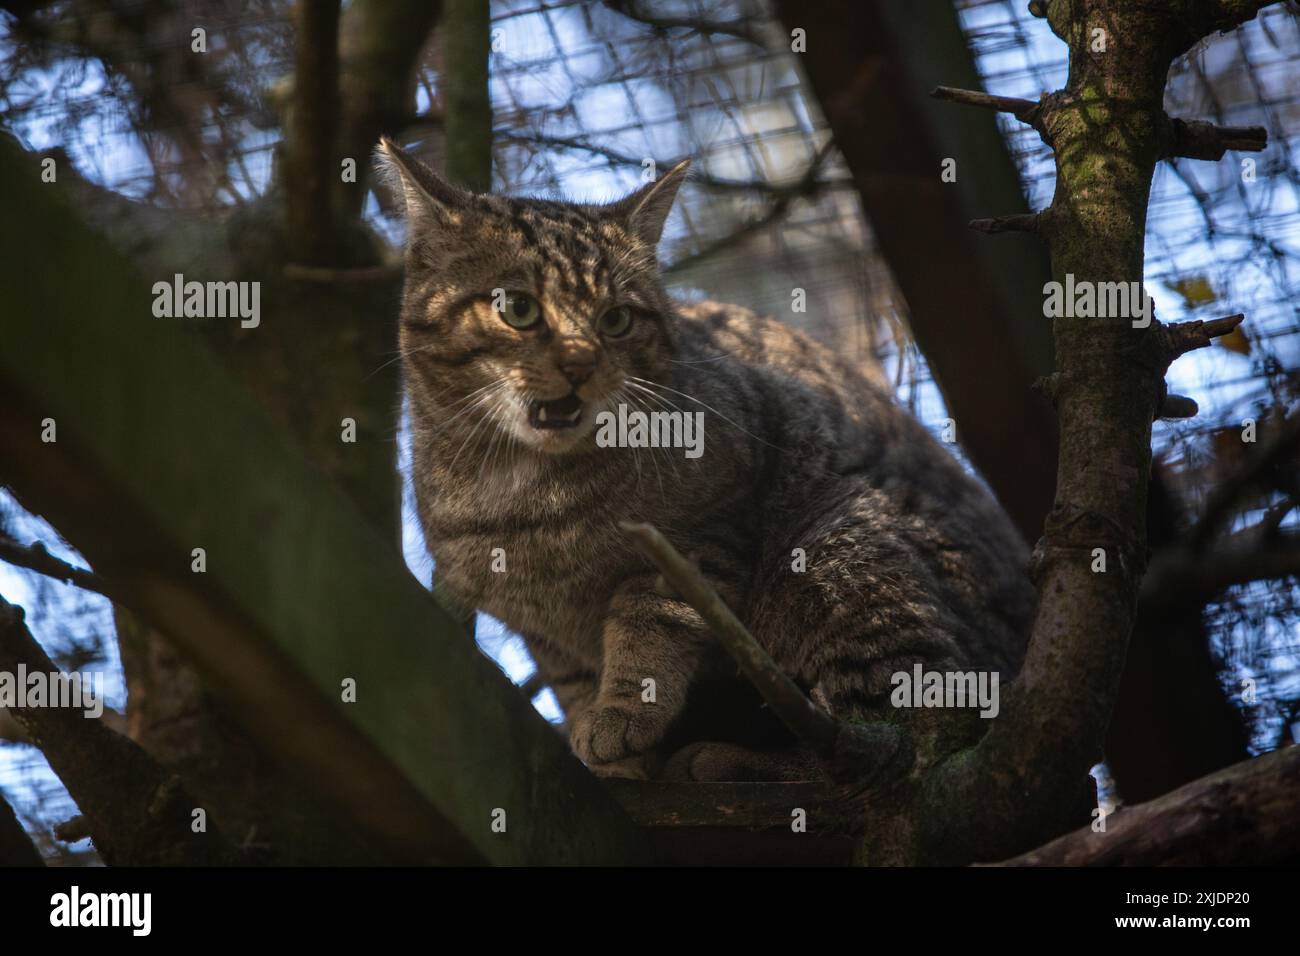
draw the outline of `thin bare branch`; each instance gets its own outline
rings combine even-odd
[[[764,650],[695,567],[652,525],[623,522],[620,527],[658,568],[669,587],[702,616],[739,667],[775,713],[798,738],[823,761],[832,777],[840,779],[865,776],[891,765],[902,747],[902,731],[889,724],[853,725],[843,724],[813,703]]]
[[[1300,444],[1300,414],[1293,414],[1278,427],[1265,436],[1255,451],[1235,473],[1215,487],[1210,493],[1201,517],[1189,535],[1189,543],[1194,550],[1203,550],[1227,524],[1247,494],[1274,465],[1277,461]]]
[[[43,543],[37,541],[25,546],[4,534],[0,534],[0,559],[13,565],[26,568],[47,576],[103,595],[112,599],[111,585],[92,571],[76,567],[55,557],[48,552]]]
[[[653,14],[646,11],[634,0],[605,0],[605,5],[630,19],[659,31],[684,30],[703,35],[724,35],[745,41],[761,48],[766,46],[762,34],[743,19],[720,21],[698,18]]]
[[[1039,102],[1018,98],[992,95],[981,91],[975,91],[937,85],[929,94],[934,98],[960,104],[980,107],[1013,114],[1021,121],[1036,128],[1041,128],[1041,106]]]
[[[826,712],[812,703],[797,686],[777,665],[692,564],[677,551],[657,529],[648,524],[623,523],[621,527],[637,546],[659,569],[669,586],[707,622],[745,675],[755,686],[782,721],[813,750],[824,755],[830,755],[839,730],[838,722]]]

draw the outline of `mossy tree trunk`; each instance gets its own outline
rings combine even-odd
[[[1102,758],[1103,739],[1115,702],[1146,558],[1146,501],[1151,462],[1151,425],[1165,400],[1164,371],[1178,354],[1208,341],[1189,330],[1126,314],[1092,318],[1063,315],[1054,320],[1057,371],[1049,382],[1061,425],[1057,494],[1032,562],[1041,600],[1024,669],[1004,699],[1002,715],[975,747],[942,765],[930,789],[934,812],[928,846],[950,858],[985,859],[1007,856],[1053,836],[1067,826],[1090,767]],[[1142,283],[1149,189],[1157,162],[1172,155],[1203,155],[1186,141],[1187,126],[1166,116],[1162,101],[1170,64],[1208,33],[1235,28],[1268,3],[1182,2],[1176,0],[1052,0],[1030,6],[1070,48],[1067,86],[1033,104],[986,103],[1034,124],[1054,152],[1058,179],[1052,205],[1041,213],[992,221],[991,228],[1030,230],[1045,240],[1051,252],[1053,280],[1063,283]],[[1212,141],[1216,132],[1204,127],[1198,133]]]

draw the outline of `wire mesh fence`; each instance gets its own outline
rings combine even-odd
[[[932,427],[945,416],[941,398],[907,332],[907,311],[785,32],[764,0],[675,0],[650,4],[616,0],[498,0],[492,4],[491,96],[494,115],[494,185],[502,192],[610,200],[689,157],[694,171],[667,226],[662,256],[671,287],[681,295],[732,301],[786,320],[866,364],[880,361],[904,401]],[[1212,479],[1225,432],[1235,435],[1243,420],[1294,403],[1300,329],[1294,297],[1300,241],[1300,176],[1293,157],[1300,131],[1300,19],[1290,5],[1272,7],[1238,31],[1202,44],[1171,73],[1166,106],[1171,115],[1268,128],[1269,148],[1216,164],[1182,160],[1161,165],[1153,185],[1147,228],[1146,282],[1163,321],[1246,312],[1246,335],[1179,361],[1170,375],[1171,390],[1195,397],[1203,411],[1192,422],[1157,424],[1156,453],[1184,475],[1181,488],[1193,505]],[[151,105],[108,60],[20,43],[0,25],[0,124],[35,149],[63,148],[82,177],[127,196],[171,208],[213,212],[241,205],[267,189],[279,131],[272,116],[293,56],[287,2],[230,2],[201,5],[213,52],[196,84],[195,109],[171,135],[141,134],[140,118]],[[1231,678],[1256,677],[1266,704],[1257,711],[1256,745],[1275,746],[1300,697],[1296,652],[1297,596],[1291,585],[1251,585],[1211,609],[1218,645]],[[1032,98],[1064,84],[1065,48],[1020,0],[956,0],[961,22],[989,92]],[[34,750],[0,748],[0,783],[51,855],[64,852],[48,831],[72,805]],[[1035,132],[1005,116],[1000,122],[1034,210],[1051,202],[1053,159]],[[436,163],[440,147],[438,55],[431,43],[420,64],[416,116],[407,135]],[[136,48],[114,51],[115,61],[181,62],[189,31],[163,36],[144,31]],[[508,634],[487,625],[481,640],[516,680],[531,669]],[[33,631],[51,644],[71,599],[35,600]],[[111,614],[101,606],[93,630],[111,643]],[[29,519],[9,500],[10,525],[27,531]],[[390,232],[377,196],[367,205],[373,221]],[[11,569],[1,582],[31,578]]]

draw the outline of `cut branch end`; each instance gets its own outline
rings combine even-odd
[[[1166,394],[1161,402],[1157,411],[1157,417],[1163,419],[1188,419],[1196,416],[1199,411],[1199,405],[1189,397],[1176,394]]]
[[[1229,150],[1259,152],[1267,147],[1267,130],[1262,127],[1235,127],[1219,126],[1205,121],[1172,119],[1173,137],[1167,156],[1180,157],[1219,162]]]
[[[1029,214],[1017,214],[988,218],[974,219],[969,222],[969,228],[979,232],[990,234],[1016,231],[1038,234],[1042,227],[1042,217],[1038,212]]]
[[[1185,353],[1210,345],[1215,338],[1226,336],[1237,328],[1245,319],[1244,313],[1239,313],[1212,320],[1199,320],[1163,326],[1165,361],[1169,363]]]

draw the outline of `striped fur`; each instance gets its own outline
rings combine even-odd
[[[565,711],[574,752],[600,774],[656,775],[671,753],[689,745],[668,768],[685,777],[762,774],[752,754],[789,744],[718,649],[695,611],[655,589],[655,573],[617,530],[620,519],[651,522],[696,563],[782,667],[837,716],[866,719],[888,710],[889,675],[920,661],[931,669],[990,668],[1009,678],[1022,654],[1034,597],[1024,572],[1027,550],[991,496],[874,381],[827,349],[782,324],[728,304],[673,304],[662,287],[654,248],[684,168],[610,206],[463,194],[388,142],[381,157],[406,196],[409,236],[400,344],[414,429],[414,475],[419,511],[441,587],[520,632]],[[705,412],[705,454],[691,461],[678,450],[598,448],[591,413],[622,401],[633,407]],[[527,423],[526,400],[559,398],[571,390],[564,369],[577,361],[592,372],[575,390],[585,404],[581,428],[541,434]],[[494,288],[529,292],[542,304],[543,326],[522,332],[504,323],[489,301]],[[634,328],[622,338],[604,338],[595,324],[606,308],[631,305]],[[806,571],[793,570],[795,548],[806,551]],[[806,773],[807,761],[782,759],[776,763]],[[654,703],[644,701],[647,679],[654,681]]]

